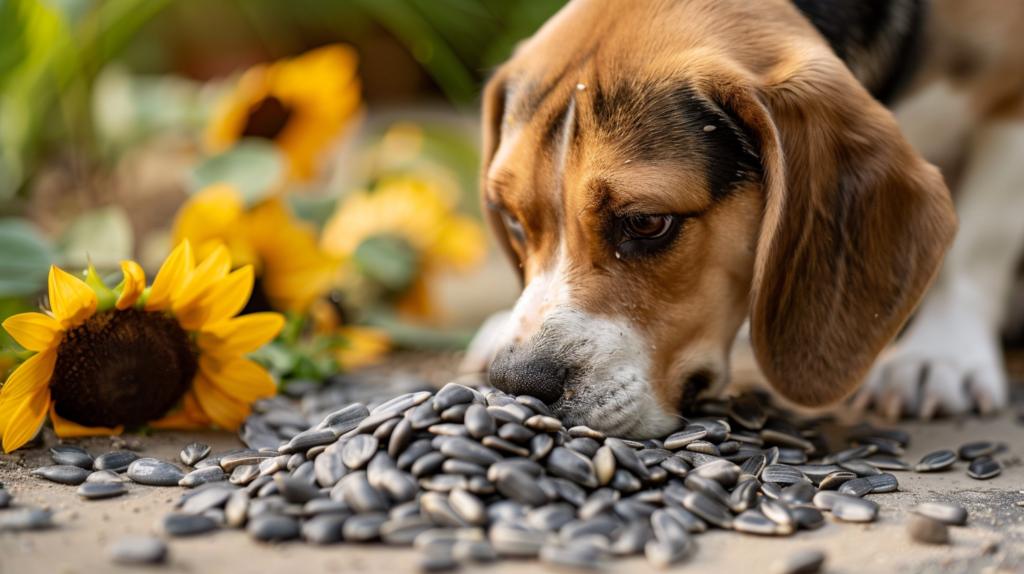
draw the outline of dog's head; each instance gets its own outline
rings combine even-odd
[[[754,351],[765,374],[782,395],[815,406],[841,399],[860,382],[875,357],[907,318],[935,274],[956,230],[956,217],[940,174],[908,145],[890,114],[865,91],[825,42],[788,2],[575,0],[551,20],[498,70],[485,90],[482,200],[499,241],[520,269],[525,286],[490,372],[492,384],[510,392],[532,394],[550,403],[566,421],[637,437],[660,435],[676,427],[678,411],[727,379],[729,350],[737,330],[749,313]]]

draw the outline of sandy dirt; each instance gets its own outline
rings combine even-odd
[[[841,524],[829,518],[825,528],[784,538],[769,538],[716,530],[696,537],[697,551],[676,569],[706,573],[767,573],[772,562],[803,549],[818,548],[828,555],[825,571],[837,573],[936,572],[1024,572],[1024,428],[1012,411],[991,419],[972,418],[901,425],[912,433],[913,441],[904,459],[912,463],[928,452],[980,439],[1004,440],[1010,449],[997,457],[1006,467],[1000,476],[983,482],[966,477],[966,463],[958,462],[953,470],[936,474],[898,473],[900,491],[869,497],[883,506],[877,522],[869,525]],[[122,537],[155,534],[155,524],[186,489],[147,487],[130,483],[128,495],[109,500],[85,501],[76,497],[74,488],[31,477],[28,470],[51,463],[45,447],[0,456],[0,481],[13,493],[16,505],[44,507],[55,511],[56,529],[38,532],[0,532],[0,574],[74,574],[158,571],[179,572],[272,572],[303,573],[417,572],[418,556],[414,551],[377,545],[341,545],[314,547],[298,542],[267,544],[254,542],[242,531],[223,530],[197,537],[167,539],[170,557],[165,565],[146,568],[113,565],[106,556],[107,545]],[[114,439],[103,437],[77,441],[95,456],[117,448],[130,448],[145,456],[176,462],[181,447],[196,440],[210,444],[215,451],[241,447],[237,438],[227,433],[162,432],[146,437],[130,435]],[[934,547],[910,541],[904,529],[910,508],[929,500],[953,500],[970,512],[969,526],[951,529],[952,544]],[[483,567],[469,566],[462,571],[484,570],[496,573],[544,572],[551,569],[534,561],[509,561]],[[652,571],[643,559],[611,560],[607,571],[637,573]],[[57,441],[47,430],[47,446]]]

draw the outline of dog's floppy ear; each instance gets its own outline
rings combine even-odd
[[[486,189],[490,164],[500,144],[502,125],[505,120],[505,102],[506,84],[500,70],[488,83],[483,94],[482,124],[483,128],[480,179],[480,194],[482,211],[495,239],[510,261],[515,267],[521,281],[523,280],[523,271],[518,257],[511,244],[501,216],[487,205]]]
[[[751,299],[751,335],[758,363],[773,386],[788,398],[804,405],[822,405],[844,398],[862,381],[877,355],[900,329],[937,273],[956,232],[957,222],[949,193],[938,170],[923,160],[904,138],[893,116],[869,95],[834,54],[804,53],[800,61],[776,68],[771,77],[754,80],[747,76],[709,88],[714,98],[742,122],[759,145],[765,198],[763,223],[758,239]]]

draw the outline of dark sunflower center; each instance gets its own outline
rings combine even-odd
[[[106,311],[95,314],[82,325],[68,332],[58,349],[58,357],[51,383],[51,392],[59,415],[81,425],[112,427],[119,425],[136,426],[161,417],[181,399],[190,386],[198,370],[198,348],[173,318],[163,313],[129,309],[122,311]]]
[[[282,132],[292,115],[292,110],[284,105],[281,101],[273,97],[267,97],[252,107],[249,113],[245,127],[242,133],[242,137],[255,137],[269,139],[274,139]]]

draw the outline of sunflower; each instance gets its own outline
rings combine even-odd
[[[143,269],[134,261],[121,262],[125,280],[112,291],[100,282],[91,266],[85,281],[52,266],[49,275],[49,313],[24,313],[10,317],[2,325],[13,338],[35,354],[16,369],[0,390],[0,427],[3,449],[8,453],[29,442],[48,414],[59,437],[120,433],[124,427],[148,424],[157,427],[205,427],[212,423],[225,429],[236,429],[250,413],[249,403],[277,392],[274,382],[263,368],[243,356],[273,339],[285,324],[282,316],[273,312],[235,317],[249,299],[253,284],[253,270],[250,264],[232,272],[228,247],[218,246],[197,266],[190,243],[185,240],[170,254],[148,289]],[[164,416],[179,403],[182,407],[171,416]]]
[[[477,221],[457,211],[457,196],[427,182],[406,177],[382,180],[372,191],[354,193],[341,203],[324,227],[320,242],[323,252],[350,264],[359,250],[372,242],[397,243],[405,246],[413,253],[415,272],[404,288],[398,309],[421,316],[430,314],[428,281],[431,276],[443,269],[468,270],[482,259],[486,251],[485,235]]]
[[[211,153],[223,153],[242,137],[257,137],[273,141],[289,159],[292,177],[299,180],[308,180],[316,174],[321,153],[358,111],[361,102],[360,83],[356,75],[357,55],[353,48],[343,45],[330,45],[310,51],[295,58],[255,66],[244,73],[234,89],[218,105],[205,135],[206,146]]]
[[[272,308],[283,311],[305,312],[316,298],[329,291],[338,260],[320,251],[316,231],[293,216],[280,199],[268,199],[247,210],[240,194],[229,184],[214,184],[196,193],[181,208],[175,218],[172,233],[175,244],[188,239],[196,248],[197,255],[206,256],[222,244],[227,246],[236,265],[251,264],[261,281],[260,285]]]

